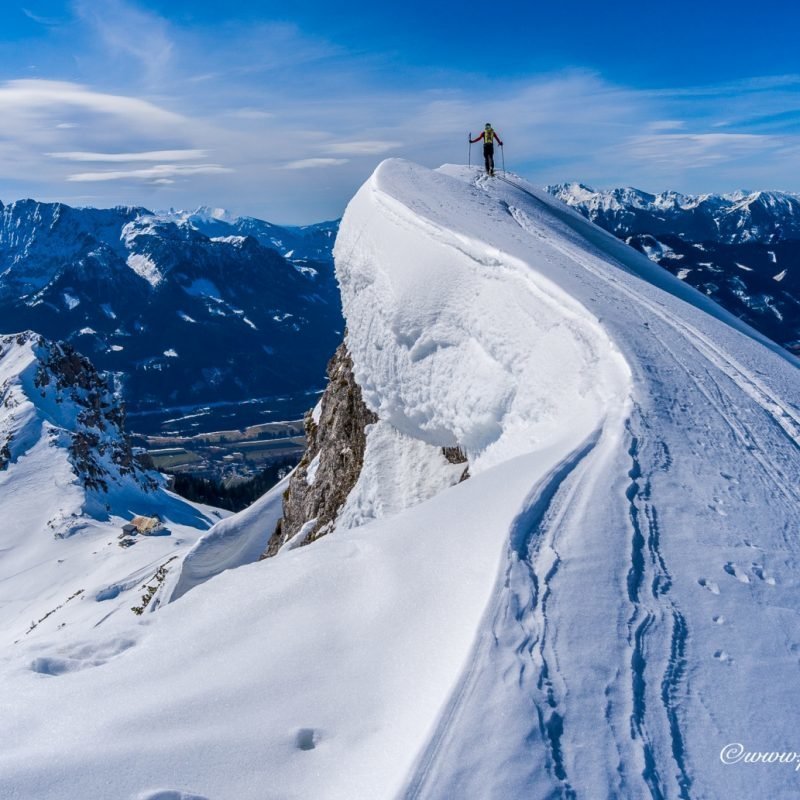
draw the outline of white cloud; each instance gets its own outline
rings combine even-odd
[[[701,134],[669,134],[636,136],[630,139],[625,149],[631,157],[656,164],[684,169],[694,169],[708,167],[719,163],[752,156],[774,150],[784,144],[780,137],[748,134],[705,133]]]
[[[0,155],[6,194],[67,198],[79,185],[91,182],[95,205],[126,203],[149,205],[160,203],[166,190],[175,205],[220,205],[280,222],[306,222],[336,216],[382,156],[399,154],[430,166],[467,160],[467,134],[491,120],[504,140],[506,166],[539,183],[578,179],[600,186],[627,184],[658,190],[708,191],[745,185],[796,189],[800,184],[799,139],[784,120],[780,128],[765,116],[796,108],[798,76],[776,76],[720,85],[646,90],[612,84],[596,73],[578,70],[501,80],[465,74],[408,70],[398,82],[392,56],[347,50],[285,24],[173,25],[135,2],[77,0],[77,14],[68,27],[48,28],[20,54],[16,65],[4,62],[5,75],[26,75],[26,64],[39,63],[40,74],[77,76],[74,82],[38,80],[0,82]],[[723,132],[740,138],[708,139]]]
[[[216,174],[232,172],[231,169],[218,164],[192,165],[165,164],[146,168],[126,170],[91,172],[72,174],[67,177],[68,182],[98,182],[122,180],[131,180],[144,181],[152,183],[164,183],[175,177]]]
[[[187,161],[206,157],[208,151],[196,149],[186,149],[182,150],[167,150],[125,153],[99,153],[78,151],[64,152],[53,152],[45,154],[51,157],[68,161],[85,162],[140,162]]]
[[[16,116],[30,120],[33,116],[44,119],[64,117],[64,111],[88,112],[117,117],[136,127],[151,126],[178,128],[184,121],[183,117],[146,100],[120,94],[113,94],[95,91],[84,85],[70,82],[35,79],[10,80],[0,85],[0,133]]]
[[[228,112],[229,116],[236,118],[248,120],[261,120],[273,118],[275,114],[256,108],[240,108]]]
[[[654,132],[680,130],[686,128],[686,122],[682,120],[655,120],[647,124],[648,130]]]
[[[39,15],[22,6],[21,10],[25,16],[37,23],[49,27],[57,26],[63,24],[63,20],[56,18]]]
[[[373,140],[365,141],[349,141],[333,143],[324,147],[327,152],[345,155],[378,155],[383,154],[402,146],[402,142],[396,141],[389,141]]]
[[[283,168],[289,170],[294,170],[309,169],[332,166],[342,165],[348,163],[349,159],[335,158],[307,158],[293,161],[285,164]]]

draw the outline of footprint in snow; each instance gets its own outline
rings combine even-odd
[[[776,586],[776,579],[768,574],[761,563],[752,562],[752,568],[753,574],[762,581],[771,586]]]
[[[300,750],[307,751],[315,749],[321,738],[321,732],[313,728],[299,728],[295,734],[295,747]]]
[[[738,566],[732,562],[727,562],[723,568],[725,572],[738,580],[742,583],[749,584],[750,580],[749,576]]]
[[[704,578],[698,579],[698,584],[709,591],[713,594],[718,595],[720,594],[720,590],[718,585],[715,581]]]
[[[712,620],[715,624],[720,625],[724,625],[726,621],[724,616],[722,615],[716,615],[712,617]]]
[[[727,516],[727,512],[721,508],[724,501],[719,498],[715,497],[713,499],[713,504],[709,504],[708,507],[710,510],[714,511],[719,515],[723,516]]]
[[[713,657],[722,663],[725,663],[731,666],[734,662],[733,658],[724,650],[718,650],[714,652]]]

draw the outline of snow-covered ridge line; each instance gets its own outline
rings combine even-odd
[[[64,343],[51,342],[30,331],[0,337],[0,451],[0,470],[12,469],[43,438],[50,438],[66,450],[77,480],[85,489],[102,494],[108,493],[110,488],[131,482],[144,492],[154,490],[158,484],[155,474],[148,474],[136,463],[124,429],[124,413],[105,376],[97,372],[89,360]]]
[[[422,195],[412,193],[417,177],[414,166],[392,160],[380,166],[347,208],[335,252],[356,377],[368,406],[402,434],[436,447],[461,447],[467,455],[473,473],[551,442],[568,416],[587,434],[604,414],[604,409],[627,393],[628,370],[619,352],[589,311],[550,280],[532,271],[524,260],[436,220]],[[588,374],[564,375],[560,365],[566,360],[584,365]],[[452,182],[450,177],[432,174],[425,179],[434,184]],[[504,212],[499,206],[487,210],[490,216]],[[413,258],[406,257],[412,241]]]
[[[618,290],[682,334],[687,335],[708,360],[719,368],[768,414],[772,417],[785,432],[789,439],[800,446],[800,411],[778,399],[772,390],[759,379],[757,374],[740,364],[734,355],[722,351],[708,336],[690,322],[665,312],[662,306],[621,283]],[[600,277],[606,272],[607,260],[588,257],[583,248],[562,241],[554,244],[556,248]],[[523,228],[533,227],[525,214],[512,209],[512,213]],[[728,321],[736,327],[742,327],[738,320],[728,317]],[[707,305],[704,298],[694,298],[698,305]],[[728,316],[720,309],[714,309],[722,319]],[[796,364],[796,358],[787,354],[786,359]],[[773,342],[762,340],[773,350]],[[745,330],[745,334],[752,335],[753,331]],[[785,352],[775,349],[782,357]]]

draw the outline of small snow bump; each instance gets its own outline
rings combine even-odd
[[[715,595],[719,595],[720,591],[719,587],[717,583],[711,580],[704,578],[698,579],[698,584],[702,587],[706,589]]]

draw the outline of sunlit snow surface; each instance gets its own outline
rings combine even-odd
[[[243,560],[224,551],[253,552],[274,523],[274,499],[265,500],[263,530],[254,511],[221,523],[198,543],[182,597],[138,623],[119,616],[74,638],[68,628],[3,648],[0,688],[0,796],[12,798],[143,798],[188,795],[215,800],[289,798],[645,798],[790,797],[797,780],[793,764],[722,764],[722,747],[740,741],[750,750],[792,750],[800,721],[794,700],[800,657],[798,575],[800,384],[796,362],[662,269],[516,177],[513,185],[457,166],[434,172],[397,160],[381,165],[347,208],[335,250],[355,370],[368,403],[383,418],[372,444],[391,438],[397,458],[370,456],[348,519],[368,523],[261,562],[216,573]],[[426,499],[419,489],[419,464],[434,472],[433,448],[459,444],[468,453],[472,478]],[[60,658],[83,666],[69,670],[36,668]]]

